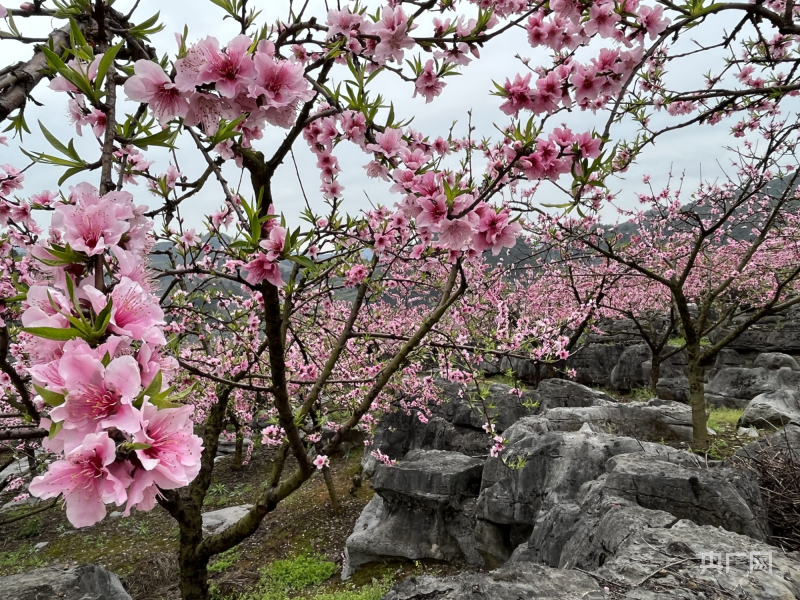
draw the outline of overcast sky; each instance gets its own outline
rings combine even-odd
[[[497,135],[492,123],[507,124],[510,119],[499,111],[500,99],[490,95],[493,80],[501,82],[524,69],[514,55],[531,58],[531,66],[547,62],[546,53],[527,44],[524,30],[518,29],[495,40],[482,50],[482,58],[462,69],[464,75],[446,78],[447,86],[439,98],[427,105],[422,98],[412,98],[412,87],[387,73],[380,77],[375,89],[394,102],[399,118],[414,117],[413,127],[434,138],[446,134],[454,120],[460,121],[455,130],[460,135],[466,131],[467,113],[471,108],[477,137]],[[690,128],[675,132],[647,150],[642,160],[621,179],[614,179],[611,186],[621,191],[621,203],[629,206],[635,203],[635,192],[643,190],[642,176],[649,173],[657,185],[665,182],[669,172],[686,172],[685,190],[697,186],[701,171],[705,178],[720,176],[719,163],[730,165],[730,155],[722,149],[736,141],[730,135],[731,119],[714,127]],[[207,35],[214,35],[224,43],[239,32],[231,20],[222,20],[223,12],[209,2],[198,0],[142,0],[136,14],[138,22],[160,10],[165,29],[151,38],[159,53],[174,56],[176,49],[174,34],[189,25],[189,41],[193,42]],[[99,156],[98,145],[87,128],[79,139],[67,119],[66,94],[53,92],[41,83],[33,95],[44,107],[28,106],[26,117],[33,133],[25,137],[22,147],[30,151],[52,151],[38,130],[37,119],[66,143],[72,137],[85,160],[94,161]],[[342,144],[335,152],[343,170],[339,180],[345,186],[346,210],[353,213],[367,206],[367,195],[373,202],[391,205],[397,199],[388,192],[388,183],[368,179],[361,168],[370,158],[357,150]],[[293,165],[288,160],[277,173],[273,194],[279,208],[292,223],[304,205]],[[701,61],[690,59],[670,67],[670,82],[678,87],[702,85],[702,74],[713,64],[720,69],[722,54],[707,53]],[[214,211],[221,205],[223,197],[218,185],[210,184],[181,209],[188,227],[199,227],[203,215]],[[301,140],[294,148],[305,188],[316,209],[323,210],[314,158]],[[63,169],[37,165],[26,173],[25,194],[31,194],[44,189],[55,190]],[[187,137],[179,140],[180,168],[192,181],[206,166]],[[692,37],[675,44],[676,51],[685,51],[696,41],[709,42],[731,23],[718,19],[691,31]],[[576,131],[604,127],[604,115],[577,111],[556,120],[550,127],[564,121]],[[31,58],[31,47],[11,41],[0,41],[0,66]],[[16,20],[26,36],[43,36],[61,23],[43,18]],[[22,166],[28,163],[19,150],[17,140],[9,140],[10,147],[0,146],[0,162]],[[282,139],[283,131],[270,126],[256,147],[268,154]],[[269,6],[260,17],[260,22],[272,22],[279,15],[274,7],[281,7],[284,14],[289,3],[272,1],[257,3]],[[165,172],[168,156],[164,149],[151,149],[146,155],[156,162],[156,173]],[[130,188],[139,204],[156,201],[146,190],[143,180],[137,188]],[[228,164],[225,175],[232,184],[239,180],[239,170]],[[324,18],[324,0],[310,0],[311,9]],[[114,7],[123,12],[129,10],[133,0],[119,0]],[[617,135],[630,134],[634,131],[628,127],[616,130]],[[563,201],[559,198],[542,195],[538,201]],[[125,102],[124,111],[135,111],[135,104]],[[66,182],[65,187],[82,180],[80,175]],[[241,190],[248,196],[252,193],[246,183]],[[96,185],[97,172],[88,178]],[[615,220],[614,214],[605,214],[606,220]]]

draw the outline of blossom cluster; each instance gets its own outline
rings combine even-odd
[[[23,328],[13,349],[19,374],[30,378],[36,392],[33,402],[44,416],[39,423],[51,433],[42,443],[45,449],[59,456],[43,474],[34,478],[28,490],[41,499],[63,496],[69,521],[77,527],[89,526],[105,518],[107,503],[124,506],[124,511],[153,509],[159,491],[187,486],[199,472],[202,441],[193,432],[193,406],[172,403],[181,397],[168,386],[179,365],[163,353],[165,316],[153,292],[153,283],[145,261],[152,247],[151,221],[143,216],[146,206],[135,204],[131,193],[119,191],[102,194],[85,182],[72,187],[68,197],[54,203],[55,195],[40,194],[37,207],[45,197],[53,214],[48,238],[39,237],[37,242],[21,234],[19,215],[12,213],[7,237],[26,250],[19,284],[25,295],[20,319]]]

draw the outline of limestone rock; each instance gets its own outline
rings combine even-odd
[[[480,566],[484,563],[472,546],[472,536],[475,526],[475,500],[480,484],[483,461],[454,452],[414,450],[394,466],[379,465],[371,483],[377,494],[363,511],[351,535],[346,542],[343,578],[349,578],[358,567],[366,563],[395,558],[417,559],[428,558]]]
[[[612,371],[610,377],[610,385],[615,389],[626,392],[638,387],[642,387],[648,383],[642,364],[651,359],[651,352],[649,348],[646,344],[636,344],[625,349],[621,355],[617,364]]]
[[[508,567],[487,573],[462,573],[454,576],[440,578],[427,576],[410,578],[397,584],[384,596],[383,600],[542,600],[601,600],[605,597],[598,584],[588,575],[575,571],[566,571],[530,564],[515,564]]]
[[[607,403],[613,403],[613,399],[606,394],[570,380],[556,379],[548,379],[541,382],[537,390],[540,400],[540,411],[558,407],[587,407]]]
[[[247,512],[253,507],[249,504],[230,507],[208,512],[202,514],[202,524],[204,532],[214,534],[223,532],[232,526],[248,513]]]
[[[577,348],[566,361],[566,367],[575,371],[575,381],[583,385],[605,387],[610,385],[610,375],[625,348],[622,344],[608,343],[590,343]]]
[[[744,426],[769,427],[781,427],[792,421],[800,422],[800,390],[793,390],[783,389],[758,395],[749,402],[741,418],[741,422]]]
[[[705,393],[706,399],[710,406],[718,407],[745,408],[750,400],[761,394],[785,389],[794,390],[800,390],[800,372],[793,371],[789,368],[774,370],[762,367],[754,368],[733,367],[721,369],[706,386]]]
[[[548,420],[550,429],[557,431],[577,431],[585,423],[589,423],[595,431],[602,431],[613,434],[629,436],[650,441],[680,441],[689,442],[693,440],[691,413],[691,408],[685,404],[655,399],[644,403],[631,403],[581,408],[553,408],[543,414]]]
[[[794,358],[786,354],[774,352],[775,353],[763,353],[758,356],[753,364],[753,368],[764,368],[770,370],[777,370],[786,367],[793,371],[800,371],[800,366]]]
[[[97,565],[88,564],[68,568],[46,567],[15,575],[0,578],[0,600],[42,600],[46,599],[71,600],[131,600],[117,576]]]
[[[642,453],[611,457],[607,466],[609,474],[605,482],[606,493],[630,500],[645,508],[667,512],[678,518],[691,520],[699,525],[713,525],[763,541],[768,538],[767,516],[755,476],[748,470],[721,467],[711,469],[672,464]]]

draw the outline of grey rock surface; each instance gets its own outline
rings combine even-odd
[[[651,352],[649,348],[646,344],[636,344],[626,348],[621,355],[616,366],[615,366],[610,375],[610,386],[620,391],[626,392],[638,387],[641,387],[648,384],[648,379],[645,375],[644,362],[651,360]]]
[[[582,408],[554,408],[543,413],[548,420],[550,429],[557,431],[577,431],[585,423],[589,423],[594,430],[651,441],[678,441],[691,442],[693,438],[690,406],[676,402],[655,399],[644,403],[637,402],[612,404]]]
[[[394,558],[418,559],[429,558],[478,566],[482,565],[483,561],[473,547],[472,537],[475,526],[475,501],[480,485],[483,461],[453,452],[430,450],[413,450],[394,466],[379,465],[372,480],[376,494],[361,514],[353,532],[346,542],[343,578],[348,578],[363,564]]]
[[[750,401],[758,395],[783,389],[800,390],[800,372],[794,371],[787,367],[775,370],[762,367],[752,368],[733,367],[721,369],[706,386],[705,394],[708,404],[715,407],[724,407],[744,409]]]
[[[527,563],[513,565],[487,573],[462,573],[454,576],[439,578],[427,576],[410,578],[396,585],[384,596],[382,600],[571,600],[602,600],[604,596],[602,590],[595,580],[588,575],[575,571],[564,571]]]
[[[202,514],[202,526],[205,533],[220,533],[226,530],[232,526],[239,520],[246,515],[248,511],[253,507],[249,504],[245,504],[237,506],[228,507],[214,511],[207,512]]]
[[[663,377],[659,379],[656,385],[656,390],[658,398],[668,400],[680,402],[686,404],[689,402],[689,382],[688,377]]]
[[[587,407],[609,403],[614,403],[611,397],[606,394],[570,380],[558,379],[548,379],[541,382],[537,390],[540,401],[539,411],[543,411],[558,407]]]
[[[479,491],[484,462],[482,459],[471,457],[455,452],[435,450],[413,450],[394,466],[381,464],[377,468],[371,483],[372,487],[382,496],[401,495],[425,500],[430,499],[438,500],[457,499],[464,497],[477,497]]]
[[[793,371],[800,371],[800,366],[793,357],[783,353],[773,352],[775,353],[763,353],[758,355],[753,364],[753,368],[765,368],[769,370],[777,370],[786,367]]]
[[[623,344],[607,343],[590,343],[577,348],[566,361],[566,367],[575,371],[575,381],[588,386],[597,386],[606,387],[610,385],[610,375],[625,348]]]
[[[0,578],[0,600],[132,600],[116,575],[97,565],[88,564],[66,568],[58,567],[46,567],[15,575]]]
[[[607,466],[608,476],[605,482],[605,493],[626,499],[645,508],[667,512],[680,519],[688,519],[700,525],[713,525],[763,541],[768,538],[767,516],[755,476],[747,470],[720,467],[711,469],[685,466],[662,461],[643,453],[612,457]]]
[[[800,561],[750,537],[740,535],[711,526],[700,526],[688,520],[680,520],[669,528],[642,529],[627,538],[596,572],[600,576],[631,588],[625,598],[645,600],[702,600],[710,598],[746,598],[750,600],[796,599],[800,593]],[[718,569],[703,569],[704,560],[707,566],[710,559],[707,553],[717,553],[721,563]],[[763,560],[765,568],[751,571],[751,556]],[[771,573],[766,567],[771,559]]]
[[[764,428],[781,427],[793,421],[800,422],[800,391],[783,389],[758,395],[749,402],[741,418],[742,425]]]

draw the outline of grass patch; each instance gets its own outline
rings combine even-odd
[[[644,386],[640,387],[632,388],[630,392],[630,398],[636,401],[640,401],[645,402],[655,397],[649,387]]]
[[[14,574],[33,569],[43,566],[46,562],[44,558],[36,554],[32,546],[30,547],[26,546],[14,551],[8,551],[0,552],[0,574],[8,575]]]
[[[208,567],[208,571],[214,573],[221,573],[225,571],[235,564],[240,559],[239,551],[239,547],[236,546],[216,556]]]
[[[710,411],[708,421],[708,427],[718,433],[727,428],[730,429],[735,428],[744,411],[743,409],[722,408]]]
[[[261,570],[261,579],[252,591],[236,596],[237,600],[285,600],[302,597],[311,600],[379,600],[391,584],[390,580],[374,581],[369,584],[353,590],[333,591],[322,591],[318,587],[338,571],[336,564],[317,555],[305,554],[291,559],[275,561]]]

